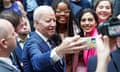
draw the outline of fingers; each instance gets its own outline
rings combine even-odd
[[[79,40],[80,38],[80,36],[79,35],[75,35],[72,39],[71,37],[71,42],[75,42]]]
[[[81,50],[85,49],[87,47],[85,41],[86,40],[80,40],[80,36],[76,35],[77,36],[65,38],[65,40],[62,40],[64,41],[60,44],[61,45],[57,47],[56,52],[57,54],[61,55],[70,54],[77,53]]]
[[[96,41],[97,49],[100,49],[100,47],[103,48],[103,44],[102,35],[97,35],[96,37]]]
[[[109,42],[109,38],[106,36],[98,35],[96,38],[97,43],[96,41],[97,45],[97,51],[98,61],[103,61],[108,59],[109,57],[110,51]]]
[[[80,40],[80,37],[79,39],[75,41],[74,39],[74,41],[70,43],[70,47],[73,47],[78,46],[78,47],[83,45],[87,43],[86,42],[85,40]]]
[[[71,39],[71,41],[69,41],[68,45],[66,45],[68,48],[64,49],[66,51],[67,54],[76,53],[80,52],[80,50],[86,49],[87,48],[86,40],[84,39],[82,41],[79,36],[74,37],[73,39]],[[70,39],[69,40],[70,40]]]
[[[106,36],[103,37],[104,41],[104,44],[105,48],[109,48],[109,38]]]
[[[66,44],[71,44],[69,43],[75,42],[81,38],[79,37],[81,36],[77,35],[73,37],[68,37],[63,40],[63,43]]]

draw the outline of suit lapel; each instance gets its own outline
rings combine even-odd
[[[35,32],[34,36],[37,40],[39,44],[40,48],[40,51],[45,52],[50,51],[50,49],[46,42],[36,33]]]
[[[22,49],[18,41],[17,44],[17,48],[16,49],[17,53],[21,58],[22,53]]]

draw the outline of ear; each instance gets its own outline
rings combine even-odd
[[[1,39],[0,42],[0,46],[3,48],[7,48],[7,41],[5,39]]]
[[[40,23],[36,20],[34,20],[34,27],[37,27],[39,24]]]
[[[35,20],[35,23],[38,24],[39,24],[38,20]]]

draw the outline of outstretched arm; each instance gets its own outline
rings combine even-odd
[[[104,36],[102,37],[101,35],[96,38],[97,43],[96,41],[97,47],[97,65],[96,72],[107,72],[107,66],[110,59],[110,55],[109,57],[110,53],[109,40],[110,39],[106,36]]]

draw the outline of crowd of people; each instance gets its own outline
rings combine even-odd
[[[110,37],[106,35],[102,35],[98,30],[98,26],[103,24],[107,21],[113,18],[120,23],[120,10],[119,3],[120,5],[120,0],[0,0],[0,71],[3,72],[120,72],[120,65],[119,61],[120,55],[119,49],[120,45],[120,40],[119,36],[114,37]],[[95,48],[91,48],[87,41],[92,39],[93,37],[95,40]]]

